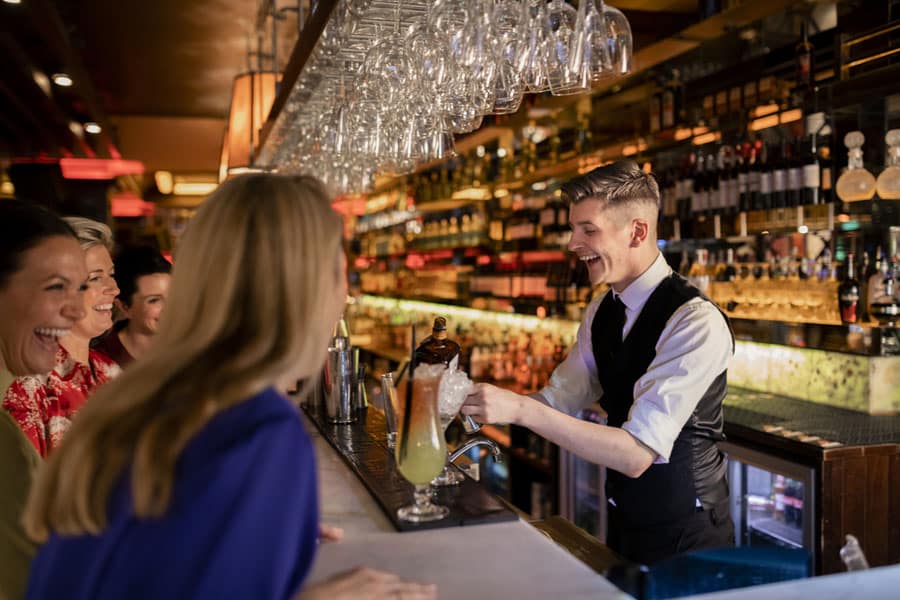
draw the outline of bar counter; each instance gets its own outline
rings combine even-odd
[[[525,521],[398,533],[367,490],[338,454],[304,415],[305,425],[315,443],[318,465],[322,522],[343,528],[346,534],[341,542],[326,542],[321,545],[307,583],[322,581],[337,573],[362,565],[394,572],[407,579],[437,584],[441,600],[481,598],[520,600],[546,598],[625,600],[630,597]],[[738,600],[763,597],[773,600],[814,597],[825,600],[845,600],[849,598],[895,598],[900,584],[900,565],[862,571],[727,591],[695,597],[711,600]]]
[[[484,598],[509,598],[624,599],[628,596],[524,521],[398,533],[362,484],[310,421],[304,416],[306,426],[315,443],[318,463],[322,522],[344,528],[345,538],[339,543],[324,543],[320,546],[308,583],[320,581],[342,571],[363,565],[394,572],[408,579],[437,584],[441,600]]]

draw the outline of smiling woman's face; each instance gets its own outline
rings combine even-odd
[[[87,281],[87,288],[84,294],[84,305],[85,317],[76,324],[73,332],[80,337],[90,339],[100,335],[113,326],[112,315],[113,303],[119,291],[113,276],[114,272],[113,262],[109,253],[103,245],[95,245],[84,252],[84,258],[88,272]]]
[[[63,236],[55,236],[45,239],[22,255],[21,268],[11,276],[6,286],[0,290],[0,357],[8,370],[16,376],[48,373],[54,367],[59,338],[69,333],[77,322],[85,316],[83,301],[85,280],[87,276],[84,253],[74,238]]]

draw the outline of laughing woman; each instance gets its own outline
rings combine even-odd
[[[83,254],[71,230],[60,218],[33,204],[17,200],[2,200],[0,204],[0,398],[17,376],[48,372],[53,368],[58,346],[52,332],[71,329],[76,322],[84,317],[82,285],[86,277]],[[26,536],[20,521],[33,475],[41,461],[33,446],[10,416],[0,409],[0,556],[0,599],[18,600],[24,596],[30,564],[36,547]]]
[[[109,228],[103,224],[86,218],[68,217],[66,221],[75,232],[83,251],[88,274],[84,297],[85,316],[69,330],[60,329],[48,330],[47,334],[57,339],[59,343],[55,366],[47,375],[19,377],[8,387],[2,406],[16,421],[42,457],[46,457],[59,443],[71,424],[71,420],[84,403],[88,394],[120,371],[118,365],[101,353],[90,350],[90,340],[112,327],[112,305],[118,291],[113,275],[113,264],[110,254],[112,238]]]

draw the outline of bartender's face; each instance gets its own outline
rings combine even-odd
[[[632,229],[630,221],[616,214],[617,209],[606,208],[605,204],[599,200],[587,199],[570,206],[569,217],[573,234],[568,246],[587,267],[592,285],[603,283],[613,285],[627,277],[628,271],[628,253],[632,243]]]

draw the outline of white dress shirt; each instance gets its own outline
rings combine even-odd
[[[656,463],[667,463],[676,439],[700,400],[712,383],[729,365],[733,352],[733,342],[726,320],[712,303],[698,297],[690,300],[676,310],[666,324],[655,347],[656,353],[646,372],[634,385],[634,403],[622,428],[657,453]],[[549,405],[572,416],[596,401],[603,395],[591,340],[592,323],[605,294],[591,301],[577,333],[576,340],[567,357],[553,372],[548,383],[538,394]],[[627,336],[650,296],[657,286],[673,272],[660,253],[650,267],[618,296],[626,308],[626,319],[622,336]]]

